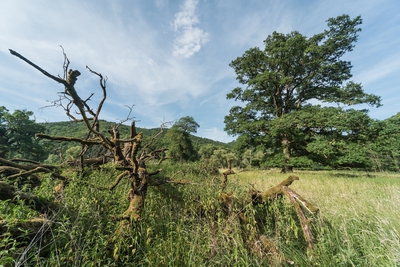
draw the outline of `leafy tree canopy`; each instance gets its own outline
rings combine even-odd
[[[196,149],[194,148],[193,143],[190,137],[190,133],[196,133],[199,126],[192,116],[188,116],[180,118],[178,121],[176,121],[166,134],[165,137],[170,142],[170,146],[168,151],[168,155],[172,157],[176,161],[194,161],[198,159],[198,154]]]
[[[352,51],[360,30],[359,26],[362,22],[360,15],[352,20],[347,14],[326,20],[328,29],[309,38],[296,31],[286,34],[274,32],[264,41],[265,46],[263,50],[257,47],[249,49],[241,56],[231,62],[230,66],[235,70],[238,82],[246,87],[237,87],[227,94],[227,98],[242,102],[243,105],[231,107],[230,114],[225,117],[226,131],[232,135],[247,136],[246,140],[255,145],[263,144],[276,150],[283,154],[283,171],[291,171],[290,162],[292,155],[298,151],[299,142],[304,147],[311,137],[311,133],[321,133],[310,129],[321,127],[321,123],[327,111],[346,114],[345,108],[353,105],[366,103],[372,106],[380,106],[380,97],[363,92],[361,84],[351,81],[351,63],[342,59],[346,52]],[[354,121],[350,119],[331,121],[332,125],[323,129],[322,133],[330,128],[341,134],[340,129],[336,122],[341,123]],[[314,104],[321,103],[335,104],[338,108],[326,109]],[[361,111],[360,116],[364,116],[365,112]],[[309,109],[314,106],[313,110]]]
[[[0,157],[10,158],[13,157],[20,157],[38,160],[42,159],[42,157],[47,155],[48,145],[47,146],[42,142],[34,138],[36,133],[44,132],[44,127],[29,118],[33,115],[33,112],[25,110],[16,110],[11,114],[4,106],[0,106]]]
[[[178,121],[176,121],[172,127],[173,130],[176,130],[190,134],[191,133],[197,133],[197,129],[200,127],[198,123],[194,120],[194,118],[190,116],[180,118]]]
[[[385,170],[400,171],[400,113],[399,113],[385,120],[381,121],[376,121],[372,126],[371,131],[371,135],[375,137],[368,147],[368,153],[372,159],[374,165],[377,171]]]

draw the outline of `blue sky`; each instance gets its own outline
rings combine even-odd
[[[400,111],[400,1],[396,0],[234,0],[188,0],[85,1],[3,0],[0,10],[0,104],[11,110],[24,109],[33,111],[37,122],[68,120],[61,108],[40,109],[58,98],[57,93],[63,90],[62,86],[49,79],[8,52],[10,48],[20,53],[52,74],[62,76],[63,55],[59,45],[63,46],[71,62],[70,67],[81,71],[76,88],[83,98],[95,93],[92,103],[97,107],[96,96],[102,97],[97,77],[85,70],[86,65],[107,77],[108,96],[101,118],[112,121],[126,118],[128,110],[125,106],[134,105],[132,114],[138,122],[136,126],[148,128],[158,127],[163,121],[173,121],[185,116],[192,116],[200,126],[196,135],[225,142],[234,140],[224,132],[224,117],[236,102],[226,100],[226,94],[237,86],[235,74],[229,63],[253,46],[263,47],[263,40],[274,31],[286,33],[296,30],[307,36],[311,36],[326,29],[326,19],[347,13],[353,18],[360,14],[363,20],[362,31],[354,50],[345,57],[353,63],[353,81],[362,83],[364,91],[382,96],[383,106],[379,108],[370,108],[370,117],[378,119],[386,119]]]

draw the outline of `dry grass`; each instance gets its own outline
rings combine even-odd
[[[338,243],[333,255],[329,248],[332,244],[324,244],[320,256],[325,255],[327,260],[337,259],[335,263],[330,263],[329,266],[357,266],[368,263],[372,266],[400,266],[400,174],[394,173],[373,173],[342,171],[298,171],[293,173],[300,177],[300,181],[295,181],[290,187],[320,209],[320,215],[323,220],[329,222],[332,226],[330,241]],[[277,184],[289,175],[282,174],[277,170],[268,170],[266,171],[252,171],[238,172],[232,180],[238,181],[241,185],[250,187],[249,183],[261,191]]]

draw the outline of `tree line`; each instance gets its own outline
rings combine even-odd
[[[333,108],[324,108],[326,113],[320,117],[315,116],[315,112],[303,113],[303,117],[298,116],[297,121],[291,121],[292,125],[301,120],[311,120],[312,116],[333,128],[329,133],[321,130],[319,135],[312,136],[307,142],[297,144],[306,146],[302,154],[296,151],[290,161],[291,167],[312,169],[335,168],[365,169],[375,171],[398,171],[400,158],[400,113],[384,120],[376,120],[369,118],[365,112],[350,111],[339,113]],[[273,149],[254,142],[243,135],[236,140],[228,144],[200,137],[194,136],[199,126],[192,116],[187,116],[178,120],[164,131],[166,132],[151,145],[155,147],[169,147],[164,156],[170,157],[172,161],[191,162],[200,162],[214,169],[227,167],[227,158],[233,158],[235,166],[245,168],[262,168],[281,167],[285,157]],[[66,136],[81,137],[85,135],[85,127],[82,123],[68,122],[55,122],[37,123],[32,118],[33,112],[25,110],[16,110],[10,114],[6,107],[0,106],[0,157],[9,159],[14,158],[24,158],[49,163],[60,163],[64,160],[77,158],[81,149],[81,145],[68,142],[55,143],[36,138],[35,133],[44,133],[55,136]],[[93,146],[85,157],[95,157],[108,152],[100,146]],[[148,139],[157,134],[160,129],[153,129],[137,128]],[[123,125],[120,128],[122,138],[126,138],[129,133],[129,126]],[[102,121],[105,129],[112,127],[113,123]]]

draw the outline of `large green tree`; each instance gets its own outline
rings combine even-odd
[[[168,156],[172,156],[174,161],[194,161],[198,159],[198,154],[193,145],[190,135],[192,133],[196,133],[199,125],[192,116],[187,116],[181,118],[173,124],[173,125],[168,131],[165,137],[169,142]]]
[[[11,114],[4,106],[0,106],[0,157],[6,158],[17,157],[21,157],[31,159],[40,160],[47,156],[48,145],[43,144],[43,143],[35,138],[35,133],[45,132],[45,127],[30,119],[33,114],[33,112],[25,110],[16,110]]]
[[[317,104],[326,103],[325,106],[335,104],[338,110],[343,110],[343,117],[346,112],[345,108],[353,105],[366,103],[372,106],[380,106],[380,97],[364,92],[361,85],[350,80],[352,76],[351,71],[352,66],[350,62],[342,59],[346,52],[352,51],[360,30],[361,16],[351,19],[347,14],[326,20],[328,29],[309,38],[296,31],[286,34],[274,32],[264,41],[265,46],[263,50],[257,47],[249,49],[240,57],[232,61],[230,65],[236,73],[238,82],[246,87],[237,87],[227,94],[227,98],[242,102],[242,105],[232,107],[229,114],[225,117],[226,131],[232,135],[239,135],[239,140],[245,140],[250,146],[261,145],[267,146],[282,155],[282,171],[291,171],[291,156],[296,153],[299,145],[307,142],[311,134],[317,134],[328,129],[316,124],[317,120],[312,120],[308,123],[294,118],[302,118],[301,114],[310,112],[309,107],[314,106],[313,113],[314,119],[327,113],[325,109]],[[296,131],[288,131],[294,127]]]

